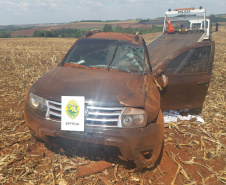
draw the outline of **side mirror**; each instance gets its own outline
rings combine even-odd
[[[168,78],[165,74],[164,76],[162,69],[160,69],[156,72],[155,77],[155,79],[158,87],[159,87],[160,90],[163,90],[166,86],[167,88],[168,82]]]
[[[166,75],[162,74],[161,78],[162,84],[162,88],[165,88],[168,84],[168,77]]]

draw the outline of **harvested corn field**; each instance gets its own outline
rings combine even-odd
[[[225,110],[226,48],[226,32],[223,27],[220,27],[220,31],[213,34],[213,39],[216,43],[215,59],[212,79],[201,116],[205,119],[205,123],[200,124],[196,120],[186,121],[182,121],[175,123],[169,123],[165,125],[165,139],[163,153],[161,161],[157,167],[152,169],[137,169],[132,162],[123,162],[117,156],[118,152],[117,149],[102,148],[100,147],[96,148],[88,146],[82,147],[76,143],[65,141],[63,146],[60,142],[46,143],[35,140],[30,134],[25,122],[23,115],[23,108],[25,96],[30,87],[41,75],[60,62],[62,58],[76,39],[35,39],[31,38],[21,39],[0,39],[0,66],[2,70],[0,74],[0,99],[0,167],[0,183],[5,184],[222,184],[226,183],[226,156],[225,149],[226,145],[225,136]],[[147,43],[153,38],[153,34],[143,35]]]

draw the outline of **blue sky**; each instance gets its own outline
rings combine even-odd
[[[226,13],[226,0],[95,0],[97,1],[91,0],[0,0],[0,25],[23,24],[51,23],[70,22],[84,20],[123,20],[141,18],[151,18],[162,17],[164,16],[164,12],[168,10],[168,8],[174,9],[175,8],[196,7],[197,8],[201,5],[207,10],[207,15],[212,14],[221,14]]]

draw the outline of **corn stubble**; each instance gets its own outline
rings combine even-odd
[[[92,163],[93,159],[84,151],[84,155],[65,155],[65,152],[61,147],[58,153],[56,152],[51,155],[46,155],[49,151],[49,147],[45,148],[42,154],[33,151],[37,144],[37,142],[30,134],[24,120],[23,113],[24,100],[29,87],[41,76],[50,69],[61,61],[66,52],[70,47],[74,43],[75,39],[62,39],[22,38],[0,39],[0,107],[0,184],[8,183],[15,184],[125,184],[208,184],[217,183],[222,184],[226,183],[226,155],[225,150],[226,144],[225,137],[226,133],[225,128],[225,101],[226,95],[225,91],[226,69],[226,27],[220,27],[219,32],[212,34],[216,44],[214,67],[211,82],[201,115],[206,121],[202,124],[198,123],[194,120],[166,124],[165,139],[163,155],[162,160],[157,168],[152,170],[148,169],[139,170],[129,164],[122,162],[100,173],[81,178],[76,178],[76,169],[81,165],[86,165]],[[95,160],[109,160],[109,157],[104,157],[98,153]],[[167,164],[164,159],[168,158],[172,162],[170,168],[165,168]],[[147,43],[152,36],[151,34],[144,37]]]

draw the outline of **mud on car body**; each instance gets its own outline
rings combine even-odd
[[[60,64],[49,71],[36,81],[30,89],[26,97],[25,110],[26,123],[33,135],[38,138],[47,141],[56,137],[65,138],[93,144],[118,147],[121,153],[121,158],[127,160],[134,160],[135,164],[140,168],[154,165],[159,157],[162,148],[164,128],[163,116],[160,107],[160,97],[159,92],[155,84],[153,75],[145,42],[142,36],[118,33],[96,33],[88,32],[88,34],[82,38],[78,39],[66,55]],[[79,131],[61,130],[61,96],[81,96],[85,97],[84,114],[85,120],[84,131]]]

